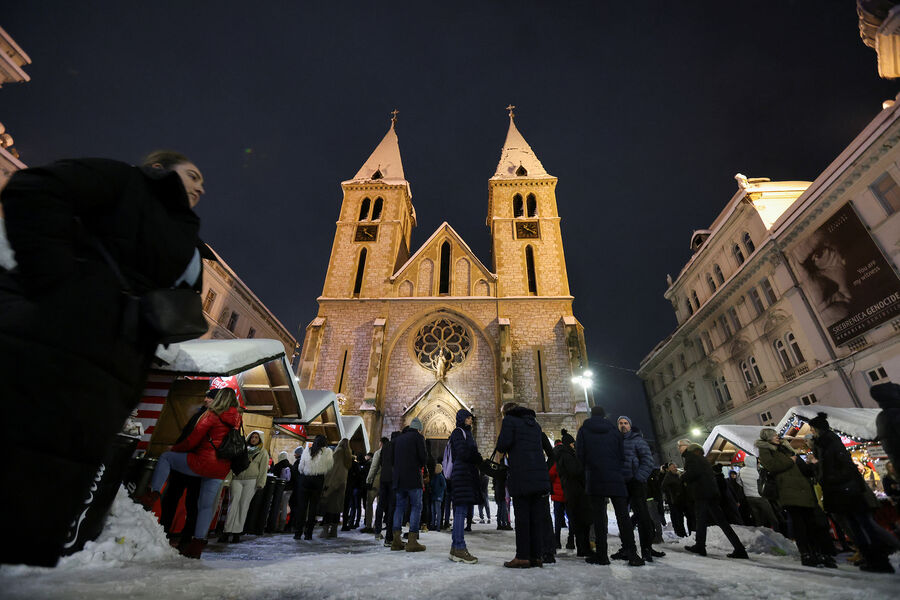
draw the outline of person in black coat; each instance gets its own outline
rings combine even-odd
[[[721,529],[733,546],[735,551],[728,554],[728,558],[745,559],[749,558],[742,543],[728,522],[720,505],[719,487],[710,464],[704,455],[702,447],[688,439],[678,440],[678,448],[684,460],[684,472],[683,479],[688,493],[693,500],[695,508],[696,539],[694,545],[685,546],[686,550],[706,557],[706,537],[707,521],[710,517]]]
[[[555,452],[557,469],[561,482],[566,500],[566,509],[569,519],[569,527],[574,537],[575,541],[577,556],[586,558],[590,553],[589,531],[591,520],[591,511],[589,499],[585,491],[584,469],[575,452],[575,439],[563,428],[561,438],[562,444],[556,447]]]
[[[661,485],[662,493],[669,507],[670,513],[670,519],[672,523],[674,532],[680,537],[687,537],[688,533],[685,529],[685,523],[686,505],[684,497],[684,488],[676,463],[669,463]]]
[[[507,485],[512,498],[515,514],[516,555],[514,559],[504,563],[505,568],[525,568],[542,565],[544,524],[544,512],[549,509],[545,497],[550,493],[550,483],[548,470],[544,456],[543,432],[536,420],[534,411],[510,402],[502,407],[503,419],[496,447],[498,452],[505,454],[509,465]]]
[[[134,294],[181,285],[200,290],[202,269],[199,218],[192,210],[204,188],[200,170],[185,157],[172,151],[150,154],[142,168],[107,159],[73,159],[14,172],[0,195],[8,240],[18,265],[12,270],[0,269],[0,369],[5,410],[0,431],[8,446],[9,467],[4,470],[3,488],[28,489],[28,494],[4,494],[0,510],[3,533],[16,542],[2,545],[0,562],[55,566],[73,521],[84,508],[91,484],[116,434],[139,401],[158,340],[150,328],[143,325],[123,294],[123,286],[100,248],[114,261]],[[34,446],[33,441],[48,417],[66,425],[55,430],[52,451]],[[46,467],[40,473],[29,466],[36,462]],[[60,393],[58,381],[66,381],[66,393]]]
[[[392,550],[404,549],[409,552],[425,551],[425,546],[418,543],[422,506],[423,484],[423,471],[427,463],[427,455],[424,438],[421,432],[424,426],[418,418],[414,418],[411,423],[396,439],[393,444],[393,483],[396,494],[396,504],[393,520],[393,539]],[[407,503],[410,507],[408,542],[404,545],[400,536]]]
[[[585,467],[585,487],[590,499],[592,519],[595,530],[596,552],[585,559],[589,564],[609,565],[607,536],[608,532],[607,509],[607,499],[611,500],[614,508],[622,547],[631,566],[641,566],[645,563],[638,555],[628,510],[628,497],[625,481],[625,458],[623,437],[613,424],[605,418],[605,410],[598,405],[591,408],[591,415],[579,429],[576,440],[576,455]]]
[[[448,481],[453,508],[453,519],[451,540],[450,561],[476,564],[478,559],[468,552],[464,537],[465,521],[469,511],[480,498],[480,478],[478,466],[483,461],[472,432],[473,415],[465,409],[460,409],[456,415],[456,427],[450,436],[448,442],[452,459],[452,470]],[[443,465],[445,472],[449,465]]]
[[[876,423],[878,439],[881,443],[884,450],[894,465],[900,464],[900,425],[900,385],[890,382],[875,385],[870,388],[870,395],[879,405],[882,410],[876,418]]]
[[[393,519],[396,502],[395,489],[393,481],[393,463],[394,451],[393,444],[396,438],[400,435],[400,431],[393,431],[390,436],[390,440],[382,445],[381,462],[381,474],[378,504],[383,507],[382,520],[385,531],[384,538],[384,546],[391,546],[393,539]],[[376,527],[376,536],[380,530],[382,523],[380,521]]]

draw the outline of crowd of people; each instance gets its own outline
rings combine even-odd
[[[887,557],[900,547],[895,533],[872,518],[878,503],[824,413],[810,420],[813,435],[792,444],[770,428],[762,428],[755,444],[758,458],[748,453],[740,472],[711,464],[700,445],[686,439],[677,441],[684,469],[673,463],[657,465],[647,441],[627,415],[611,421],[600,406],[595,406],[574,437],[564,428],[554,445],[539,425],[533,410],[510,402],[502,407],[503,422],[491,458],[483,458],[473,433],[474,415],[460,409],[444,456],[437,459],[429,453],[419,420],[381,440],[375,453],[354,456],[346,438],[331,449],[324,435],[295,450],[293,463],[285,452],[272,462],[262,446],[263,432],[254,430],[245,438],[251,465],[239,473],[228,471],[229,461],[216,457],[215,449],[229,429],[241,425],[233,390],[211,390],[205,404],[186,427],[178,443],[161,456],[148,493],[137,499],[148,507],[161,497],[164,529],[171,531],[172,507],[185,492],[188,517],[182,535],[172,535],[172,544],[189,557],[201,556],[218,488],[224,480],[231,492],[219,543],[239,543],[251,498],[265,485],[267,472],[287,482],[274,531],[293,532],[296,540],[311,541],[318,522],[322,538],[336,538],[339,531],[355,530],[372,535],[393,551],[424,552],[419,533],[430,530],[451,531],[449,560],[466,564],[479,562],[465,544],[478,506],[480,523],[491,523],[489,488],[493,485],[497,530],[512,530],[510,512],[515,516],[515,554],[503,567],[530,568],[556,562],[556,551],[563,548],[562,529],[569,531],[564,545],[590,565],[606,565],[617,559],[637,568],[666,555],[653,545],[661,543],[667,515],[676,536],[695,538],[684,550],[706,557],[707,527],[716,524],[734,548],[727,558],[745,560],[750,557],[732,525],[752,525],[776,530],[795,540],[803,566],[835,568],[837,551],[854,546],[858,554],[850,559],[864,571],[894,572]],[[896,451],[896,411],[900,411],[900,385],[873,390],[888,399],[882,424],[884,448]],[[608,547],[608,505],[615,516],[620,546],[612,554]],[[895,499],[900,489],[892,465],[883,484]],[[168,478],[166,494],[159,493]]]

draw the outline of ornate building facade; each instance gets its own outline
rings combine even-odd
[[[410,238],[417,219],[409,184],[404,175],[394,120],[383,140],[353,178],[342,183],[343,198],[318,313],[306,330],[298,373],[301,388],[328,389],[344,395],[344,413],[363,415],[371,440],[400,429],[419,416],[433,453],[440,448],[454,428],[457,409],[466,407],[476,416],[476,435],[482,449],[492,448],[498,430],[500,405],[513,400],[534,409],[551,436],[564,426],[574,430],[587,411],[582,390],[575,388],[570,380],[587,366],[583,329],[573,314],[555,191],[557,179],[548,173],[517,129],[511,111],[509,129],[495,175],[488,180],[487,225],[491,236],[493,263],[489,269],[446,221],[414,252]]]
[[[663,457],[675,460],[674,441],[685,436],[701,439],[717,424],[774,425],[792,405],[877,408],[867,389],[873,384],[900,377],[900,151],[900,105],[889,103],[814,182],[774,182],[737,176],[738,190],[709,228],[693,232],[691,239],[692,256],[664,294],[673,306],[678,324],[674,331],[644,358],[637,374],[643,379]]]

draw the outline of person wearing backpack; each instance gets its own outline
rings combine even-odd
[[[478,466],[483,460],[472,432],[473,415],[467,410],[461,408],[456,415],[456,427],[450,435],[444,457],[443,471],[450,479],[450,494],[453,505],[453,519],[450,561],[474,564],[478,562],[477,558],[468,552],[464,537],[464,530],[467,515],[471,507],[479,501],[481,493],[480,478]]]
[[[230,542],[239,543],[251,502],[257,491],[263,488],[266,482],[269,455],[262,442],[264,435],[261,430],[254,430],[245,438],[250,459],[250,466],[236,474],[233,469],[226,479],[226,485],[230,485],[231,495],[231,502],[222,535],[216,540],[220,543]]]
[[[162,488],[172,469],[187,475],[201,477],[200,492],[198,502],[198,515],[193,537],[183,552],[188,558],[199,558],[207,542],[207,536],[212,518],[213,506],[223,480],[232,468],[231,460],[219,457],[216,452],[228,434],[241,426],[242,419],[238,409],[239,405],[234,389],[222,387],[216,394],[207,411],[200,418],[191,434],[184,440],[173,446],[171,450],[160,455],[156,469],[153,474],[149,492],[137,498],[138,502],[148,509],[159,499]]]

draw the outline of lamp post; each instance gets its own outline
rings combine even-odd
[[[589,404],[588,393],[588,389],[593,386],[593,373],[589,370],[584,370],[581,375],[575,376],[571,379],[572,383],[582,386],[584,394],[586,406],[590,407]]]

